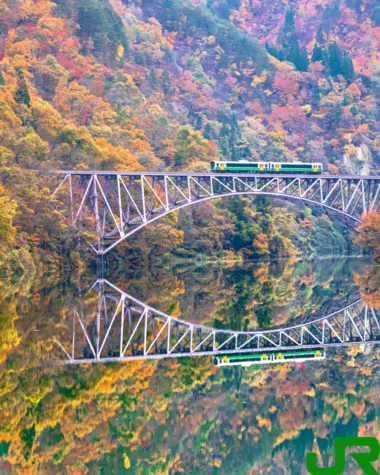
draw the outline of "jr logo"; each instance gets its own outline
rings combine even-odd
[[[379,475],[379,472],[373,467],[372,463],[378,460],[380,453],[380,445],[377,439],[372,437],[337,437],[335,443],[335,464],[333,467],[323,468],[317,466],[317,453],[307,453],[306,458],[306,465],[308,472],[312,475],[339,475],[345,473],[346,460],[345,459],[345,451],[346,447],[368,447],[370,450],[366,452],[358,452],[350,454],[366,475]]]

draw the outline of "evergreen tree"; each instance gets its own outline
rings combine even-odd
[[[229,160],[231,156],[231,152],[228,137],[226,136],[221,136],[219,139],[219,147],[221,154],[224,159]]]
[[[280,61],[284,61],[285,60],[285,56],[284,51],[283,49],[280,49],[278,53],[277,59]]]
[[[0,86],[4,86],[5,84],[5,80],[3,75],[1,71],[0,72]]]
[[[325,50],[322,48],[316,43],[314,46],[311,60],[312,62],[316,62],[317,61],[323,63],[325,60]]]
[[[352,80],[353,79],[355,74],[354,69],[352,58],[349,52],[344,52],[342,57],[341,72],[344,77],[348,80]]]
[[[212,140],[214,135],[212,127],[210,123],[211,122],[207,122],[207,123],[203,132],[203,136],[208,140]]]
[[[293,9],[288,9],[286,12],[285,17],[283,31],[286,33],[293,33],[295,29],[294,13]]]
[[[316,38],[317,43],[320,44],[324,44],[325,40],[325,36],[323,26],[323,24],[321,23],[317,31]]]
[[[220,137],[224,137],[227,136],[227,138],[230,134],[230,131],[228,126],[223,120],[222,128],[221,126],[220,133]]]
[[[331,15],[333,19],[339,19],[340,17],[340,3],[338,2],[336,2],[333,6],[331,10]]]
[[[309,63],[309,61],[307,51],[305,47],[303,47],[300,52],[300,58],[299,62],[298,67],[297,69],[300,71],[307,71]]]
[[[77,34],[87,39],[92,38],[96,53],[109,54],[110,50],[116,54],[119,45],[123,46],[126,54],[128,53],[129,47],[122,21],[120,17],[107,1],[95,0],[78,0],[77,19],[76,21],[80,27]]]
[[[287,60],[293,63],[296,67],[298,69],[301,62],[301,55],[299,46],[297,38],[293,35],[290,42],[290,45],[288,53],[286,57]]]
[[[240,137],[240,130],[236,116],[236,115],[234,112],[231,119],[231,126],[234,131],[238,137],[239,135]]]
[[[333,43],[328,46],[328,57],[329,67],[332,74],[335,75],[341,74],[342,58],[341,50],[340,49],[336,42]]]
[[[376,27],[380,26],[380,6],[376,6],[372,12],[371,18],[374,23]]]
[[[22,71],[21,70],[17,70],[17,87],[14,96],[15,100],[20,104],[24,104],[28,107],[32,106],[31,105],[31,101],[28,89],[24,75]]]
[[[359,14],[362,6],[362,0],[346,0],[346,3],[348,7],[354,10]]]

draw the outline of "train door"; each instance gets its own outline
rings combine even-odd
[[[281,164],[277,162],[275,164],[275,170],[276,172],[280,172],[281,166]]]
[[[259,165],[259,171],[262,172],[264,171],[265,164],[262,162],[260,162]]]

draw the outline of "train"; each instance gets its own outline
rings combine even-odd
[[[271,364],[291,362],[301,363],[306,361],[315,360],[320,360],[325,359],[325,352],[324,348],[316,348],[312,349],[307,349],[299,350],[295,349],[280,351],[266,351],[251,353],[229,354],[222,354],[213,357],[213,364],[220,367],[227,366],[246,366],[265,364]]]
[[[244,160],[238,161],[212,161],[210,164],[210,171],[213,172],[254,173],[277,174],[299,174],[301,173],[314,175],[323,173],[323,167],[322,163],[284,162],[252,162]]]

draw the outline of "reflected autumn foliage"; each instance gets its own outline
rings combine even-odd
[[[225,473],[263,473],[284,474],[302,473],[305,452],[313,448],[327,466],[328,450],[336,435],[360,435],[379,436],[376,422],[379,410],[377,382],[379,375],[379,352],[376,347],[355,347],[337,351],[329,350],[325,361],[301,365],[291,364],[266,368],[215,368],[210,358],[151,361],[137,361],[125,364],[66,366],[56,363],[62,356],[56,340],[66,341],[72,338],[70,309],[81,301],[83,313],[94,306],[94,295],[86,292],[90,285],[50,280],[37,281],[20,288],[13,298],[2,292],[0,324],[6,343],[0,338],[2,356],[0,379],[0,471],[7,473],[81,474],[104,473],[212,473],[220,470]],[[149,277],[140,272],[125,271],[123,287],[161,308],[187,318],[197,310],[200,320],[226,326],[244,326],[247,314],[252,325],[258,322],[251,315],[267,305],[273,320],[292,317],[291,312],[301,313],[350,290],[349,280],[359,261],[339,261],[335,263],[255,263],[234,269],[209,266],[196,269],[155,269]]]
[[[365,303],[369,306],[373,308],[380,309],[380,266],[378,265],[374,266],[365,267],[363,271],[359,274],[354,274],[355,281],[359,287],[361,295]]]

